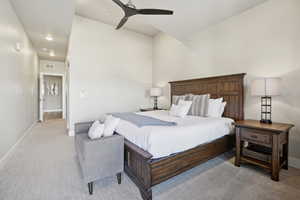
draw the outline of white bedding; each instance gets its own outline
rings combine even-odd
[[[187,116],[183,118],[174,117],[169,115],[168,111],[152,111],[150,112],[141,112],[137,114],[153,117],[166,121],[176,122],[178,126],[147,126],[140,128],[133,124],[124,120],[120,120],[116,132],[124,136],[128,140],[152,154],[154,158],[158,158],[168,156],[172,154],[184,151],[205,143],[212,141],[230,133],[232,129],[232,124],[233,120],[228,118],[207,118],[196,116]]]

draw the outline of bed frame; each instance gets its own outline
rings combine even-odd
[[[232,149],[234,145],[234,135],[228,135],[209,143],[203,144],[192,149],[160,159],[152,159],[152,155],[148,152],[127,140],[125,140],[125,171],[139,189],[143,199],[146,200],[152,200],[152,186],[156,185],[166,180],[192,168],[204,162]],[[245,74],[233,74],[235,75],[230,75],[197,79],[178,81],[170,82],[171,86],[171,95],[198,94],[211,94],[211,98],[216,98],[223,97],[227,104],[224,114],[224,116],[237,120],[244,120],[244,78]]]

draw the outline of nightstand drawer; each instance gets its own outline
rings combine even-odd
[[[267,132],[260,130],[250,129],[246,128],[242,128],[241,131],[241,139],[249,142],[266,146],[270,147],[271,145],[272,147],[272,140],[271,135]]]

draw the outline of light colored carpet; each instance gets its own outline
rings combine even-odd
[[[82,183],[79,169],[74,150],[73,138],[66,135],[64,121],[50,121],[43,124],[39,124],[34,128],[32,132],[20,145],[7,163],[0,171],[0,200],[95,200],[140,200],[141,198],[138,190],[127,176],[123,176],[123,182],[119,186],[115,177],[109,178],[105,180],[96,182],[93,196],[88,195],[88,191],[87,186]],[[270,180],[268,173],[254,167],[242,165],[239,169],[233,165],[232,154],[227,154],[209,161],[170,180],[158,185],[153,188],[153,200],[160,200],[259,200],[300,200],[300,171],[292,168],[287,171],[283,170],[280,177],[281,181],[277,183]]]

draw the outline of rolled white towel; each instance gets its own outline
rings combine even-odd
[[[114,130],[115,131],[120,120],[119,118],[113,117],[112,115],[108,115],[110,116],[107,116],[104,124],[104,131],[103,136],[107,137],[108,136],[112,136],[114,134]]]
[[[104,124],[102,124],[98,121],[95,121],[92,125],[89,130],[88,135],[90,139],[97,139],[102,137],[104,132]]]

